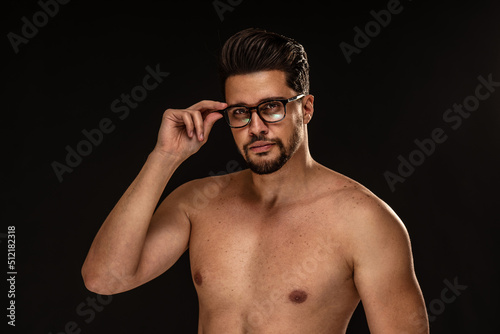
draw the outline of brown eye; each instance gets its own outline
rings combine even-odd
[[[266,103],[261,106],[261,110],[266,111],[266,112],[269,111],[271,112],[279,108],[279,103],[275,102],[269,102],[267,103]]]
[[[232,109],[231,112],[234,115],[239,115],[246,114],[247,112],[245,108],[234,108],[236,109]]]

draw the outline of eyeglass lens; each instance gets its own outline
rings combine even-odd
[[[281,101],[270,101],[260,104],[258,107],[258,112],[262,119],[268,122],[275,122],[279,121],[284,118],[285,114],[285,107]],[[231,126],[243,126],[249,123],[251,116],[251,110],[245,107],[233,107],[227,110],[228,118]]]

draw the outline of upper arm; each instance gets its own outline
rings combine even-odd
[[[413,261],[409,236],[405,227],[398,217],[384,202],[372,195],[365,193],[360,193],[357,199],[359,206],[353,213],[356,228],[353,239],[352,258],[354,273],[354,281],[362,302],[370,329],[372,333],[408,333],[415,334],[428,333],[428,323],[424,300],[414,272]]]
[[[188,248],[191,228],[190,220],[183,204],[189,196],[193,180],[177,188],[163,200],[153,215],[147,232],[139,263],[130,288],[134,288],[147,282],[162,274],[172,266]]]

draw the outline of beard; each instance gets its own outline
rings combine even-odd
[[[282,168],[285,164],[293,155],[296,151],[301,141],[300,130],[300,126],[296,126],[293,133],[288,142],[287,148],[283,143],[282,140],[278,138],[274,139],[268,139],[262,134],[253,138],[251,141],[243,146],[243,156],[250,170],[255,173],[261,175],[270,174],[275,172]],[[256,141],[268,141],[274,143],[279,150],[279,155],[276,159],[270,160],[266,160],[259,162],[252,160],[249,154],[249,146]],[[269,154],[269,152],[265,152],[261,153],[257,153],[257,156],[265,156]]]

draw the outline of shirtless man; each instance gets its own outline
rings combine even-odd
[[[307,126],[314,113],[314,97],[309,94],[308,63],[304,47],[289,38],[261,30],[247,29],[231,37],[222,48],[221,75],[227,102],[201,101],[186,109],[168,109],[164,113],[156,144],[139,174],[110,213],[97,234],[82,268],[82,273],[87,289],[100,294],[114,294],[129,290],[148,282],[168,270],[189,247],[192,275],[199,301],[199,334],[244,333],[344,333],[357,304],[362,301],[371,333],[385,334],[428,333],[428,323],[424,300],[414,272],[409,237],[403,224],[389,206],[360,184],[319,164],[311,157],[308,146]],[[155,209],[165,186],[176,169],[207,141],[213,124],[224,117],[229,124],[237,146],[250,168],[230,174],[191,181],[177,188]],[[201,193],[205,195],[204,201],[196,200]]]

